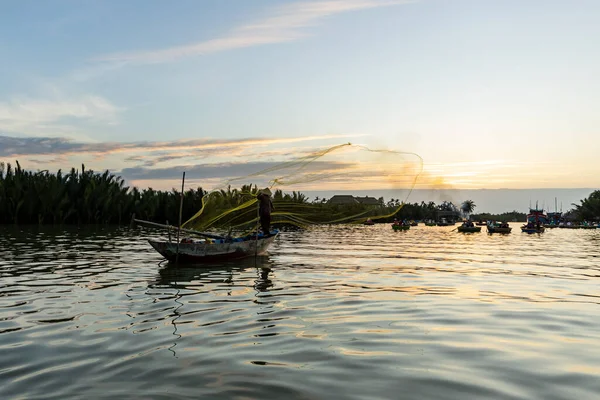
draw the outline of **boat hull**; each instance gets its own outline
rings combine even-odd
[[[545,228],[543,227],[538,228],[540,229],[535,228],[531,228],[521,227],[522,232],[527,233],[531,233],[529,234],[536,233],[540,233],[544,232]]]
[[[506,228],[494,227],[489,227],[488,225],[487,231],[490,233],[499,233],[506,234],[511,233],[512,229],[511,227]]]
[[[252,239],[222,243],[201,242],[191,243],[179,243],[179,254],[177,258],[177,243],[160,240],[148,240],[149,244],[160,254],[169,261],[177,261],[183,263],[196,263],[220,261],[238,259],[264,254],[268,249],[278,235],[278,232],[267,236],[261,236],[257,239]]]
[[[467,227],[461,226],[457,228],[459,232],[470,233],[476,233],[481,231],[481,227]]]
[[[409,230],[410,228],[410,226],[406,225],[392,225],[393,230],[396,231],[405,230]]]

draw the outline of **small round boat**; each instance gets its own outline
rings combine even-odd
[[[465,226],[460,226],[457,228],[459,232],[472,233],[480,232],[481,231],[481,227],[479,226],[471,226],[473,227]]]
[[[410,229],[410,225],[392,225],[393,230],[396,231],[404,230],[408,230]]]
[[[529,228],[526,226],[522,226],[521,228],[522,232],[527,233],[540,233],[544,232],[545,228],[542,226],[538,227],[540,228],[532,227],[534,228]]]
[[[511,233],[512,229],[511,227],[496,227],[488,226],[487,229],[488,233],[499,233],[506,234]]]

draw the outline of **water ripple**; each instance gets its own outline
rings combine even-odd
[[[596,317],[600,298],[598,294],[600,230],[549,230],[541,235],[522,234],[516,230],[511,235],[461,234],[448,227],[413,227],[407,232],[394,232],[387,226],[322,227],[306,232],[284,232],[265,257],[224,264],[184,268],[165,265],[144,239],[158,235],[154,230],[117,228],[3,228],[0,240],[0,398],[62,399],[75,398],[192,398],[387,399],[391,398],[446,399],[596,399],[600,389],[600,321]]]

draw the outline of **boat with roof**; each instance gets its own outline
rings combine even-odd
[[[548,218],[543,209],[538,208],[538,205],[536,201],[536,208],[530,208],[527,216],[527,220],[526,224],[521,227],[522,232],[527,233],[541,233],[545,231],[544,225],[548,222]]]

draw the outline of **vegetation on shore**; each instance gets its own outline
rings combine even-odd
[[[43,171],[34,172],[23,170],[18,162],[14,168],[9,164],[0,163],[0,224],[121,224],[129,222],[134,213],[137,218],[154,222],[176,224],[179,219],[180,193],[176,190],[158,191],[151,188],[141,190],[125,186],[124,179],[107,171],[99,173],[87,169],[82,165],[81,171],[72,168],[68,173]],[[350,218],[359,215],[367,215],[377,222],[390,222],[395,218],[411,220],[437,219],[439,212],[460,213],[460,209],[450,202],[406,203],[398,210],[402,203],[395,198],[383,204],[383,198],[376,207],[363,204],[341,205],[330,204],[324,199],[311,200],[304,194],[299,192],[285,193],[277,189],[272,197],[276,209],[310,208],[312,222],[318,222],[320,217],[329,221],[331,216]],[[216,193],[211,200],[219,203],[218,208],[224,209],[242,204],[247,198],[258,190],[255,186],[247,185],[238,190],[229,188]],[[188,220],[202,208],[202,198],[207,192],[200,187],[184,191],[183,221]],[[574,206],[582,218],[592,219],[600,215],[600,191],[595,191],[589,198]],[[514,211],[501,214],[472,214],[471,219],[477,220],[524,221],[526,214]],[[465,214],[471,213],[476,205],[468,199],[460,207]]]
[[[473,214],[471,217],[472,220],[479,221],[479,220],[486,221],[490,220],[491,221],[512,222],[516,221],[523,222],[527,220],[527,215],[528,214],[516,211],[510,211],[512,212],[507,212],[499,214],[481,213],[477,214]]]
[[[576,215],[576,219],[581,220],[600,220],[600,190],[594,190],[587,198],[580,201],[580,204],[571,204],[575,207],[573,211]]]

